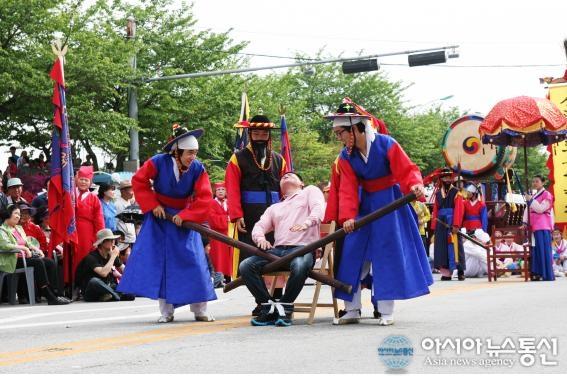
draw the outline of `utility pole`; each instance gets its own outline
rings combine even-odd
[[[124,170],[134,172],[139,168],[139,139],[138,130],[136,127],[132,126],[129,131],[130,140],[129,159],[124,164]],[[132,83],[128,89],[128,117],[136,121],[138,120],[137,88],[135,83]],[[129,16],[127,20],[127,38],[133,41],[136,35],[136,22],[134,16]],[[134,73],[136,70],[136,54],[134,53],[130,60],[130,65]]]

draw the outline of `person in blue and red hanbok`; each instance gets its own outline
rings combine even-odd
[[[466,267],[465,264],[465,255],[461,238],[457,236],[457,231],[462,227],[464,214],[464,200],[460,191],[453,185],[454,179],[454,174],[451,170],[447,168],[440,173],[438,177],[437,188],[434,199],[431,228],[434,232],[434,268],[440,270],[442,281],[451,281],[454,269],[458,269],[458,279],[461,281],[465,279],[464,271]],[[437,221],[438,219],[450,227],[448,227]]]
[[[145,215],[141,230],[128,260],[128,264],[117,290],[121,292],[159,300],[161,316],[157,322],[164,323],[173,321],[174,309],[189,304],[197,321],[214,321],[213,317],[207,313],[207,302],[216,298],[200,233],[180,227],[183,221],[202,223],[207,220],[212,194],[208,175],[203,165],[196,157],[199,148],[197,139],[204,133],[202,129],[189,131],[174,124],[174,136],[164,147],[164,153],[153,156],[136,172],[132,179],[132,184],[137,201]],[[165,219],[166,213],[174,215],[172,221]]]
[[[345,300],[346,313],[338,319],[334,319],[333,324],[357,323],[360,319],[361,299],[361,288],[360,281],[372,269],[372,301],[376,302],[380,315],[378,325],[390,325],[394,323],[393,314],[395,300],[414,298],[429,293],[429,287],[433,281],[426,253],[420,236],[415,213],[409,204],[353,232],[355,219],[368,214],[402,197],[404,193],[412,191],[421,198],[424,192],[421,173],[396,141],[388,135],[375,133],[368,116],[359,113],[351,104],[343,103],[335,113],[327,117],[332,120],[334,133],[345,145],[337,161],[340,172],[340,179],[337,195],[328,197],[336,203],[327,206],[327,220],[333,211],[348,234],[345,238],[337,279],[354,287],[352,295],[339,290],[335,291],[336,297]]]
[[[537,281],[541,280],[548,281],[556,280],[553,269],[552,234],[554,226],[553,208],[554,204],[554,196],[544,188],[544,177],[537,175],[532,179],[532,186],[535,191],[534,195],[526,195],[526,199],[529,206],[529,217],[530,229],[533,234],[532,240],[531,267],[532,280]],[[528,223],[527,209],[524,214],[524,225]]]
[[[216,231],[224,235],[228,235],[228,226],[229,222],[228,209],[228,202],[226,196],[226,187],[224,182],[219,182],[214,184],[214,198],[211,200],[209,218],[209,224],[212,230]],[[214,239],[210,239],[210,250],[209,255],[213,264],[215,271],[223,274],[226,281],[230,281],[232,275],[233,261],[233,247]]]
[[[463,226],[467,231],[468,234],[474,234],[474,230],[481,229],[485,232],[488,232],[488,223],[487,208],[485,203],[481,198],[478,188],[473,184],[469,184],[466,188],[466,190],[468,197],[464,202],[464,215]]]

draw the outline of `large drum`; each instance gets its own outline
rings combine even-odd
[[[475,178],[493,176],[498,180],[502,180],[505,170],[513,165],[516,155],[516,148],[512,147],[495,146],[487,144],[483,144],[479,132],[479,126],[484,119],[478,115],[466,115],[453,122],[445,134],[443,140],[443,155],[447,164],[451,169],[467,178]]]

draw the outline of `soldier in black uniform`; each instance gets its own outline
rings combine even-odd
[[[253,244],[251,233],[254,226],[264,212],[272,204],[280,201],[280,189],[279,182],[281,177],[287,170],[285,161],[282,155],[272,150],[271,130],[275,129],[275,125],[265,115],[256,115],[249,121],[240,121],[239,126],[248,129],[250,143],[243,149],[233,154],[226,169],[225,182],[227,190],[228,209],[230,221],[236,223],[239,240],[248,244]],[[240,250],[239,263],[249,255]],[[273,233],[267,235],[267,239],[273,244]]]

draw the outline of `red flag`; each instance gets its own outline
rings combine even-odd
[[[77,243],[77,237],[75,219],[75,191],[69,131],[67,120],[65,91],[62,60],[58,58],[55,62],[50,75],[55,82],[52,100],[55,108],[53,122],[55,126],[52,133],[52,143],[51,176],[48,193],[49,222],[51,230],[50,248],[51,250],[61,243]]]
[[[288,131],[286,122],[285,115],[282,115],[281,118],[281,156],[285,159],[287,166],[287,171],[294,171],[293,166],[291,149],[291,145],[289,139]]]

